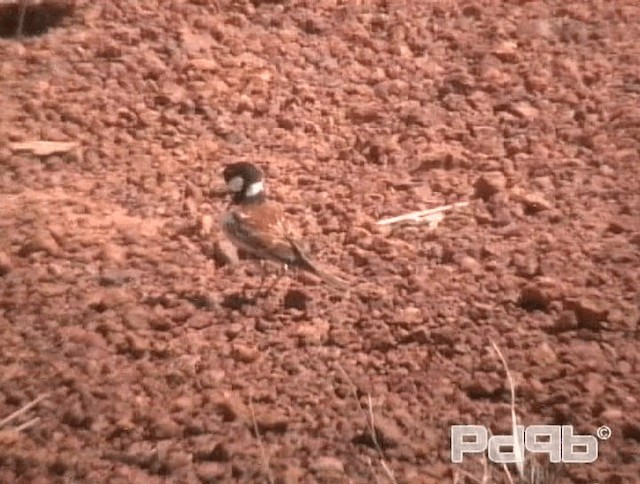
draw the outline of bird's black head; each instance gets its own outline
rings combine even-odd
[[[233,195],[233,203],[259,203],[265,199],[265,189],[263,179],[264,178],[262,170],[252,163],[248,162],[237,162],[226,166],[223,173],[224,178],[227,188]]]

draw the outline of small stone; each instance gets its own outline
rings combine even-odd
[[[599,172],[603,175],[609,177],[613,177],[616,173],[615,169],[610,166],[611,165],[605,164],[601,164],[598,168]]]
[[[534,277],[539,271],[539,264],[537,259],[535,255],[531,254],[514,254],[512,262],[516,269],[516,273],[518,276],[530,279]]]
[[[550,293],[537,285],[526,285],[521,291],[519,299],[519,305],[523,308],[531,311],[536,310],[546,310],[549,306],[551,302]]]
[[[180,411],[191,410],[194,406],[194,399],[188,395],[184,395],[179,397],[173,402],[172,407],[175,410]]]
[[[613,156],[614,161],[616,162],[615,165],[618,166],[623,163],[634,164],[638,162],[639,154],[637,149],[633,148],[625,148],[617,151]]]
[[[375,437],[381,448],[393,448],[398,446],[405,441],[404,433],[394,421],[380,415],[376,415],[374,421]],[[373,447],[376,445],[371,431],[367,426],[367,429],[362,433],[355,437],[354,442],[361,443]]]
[[[234,360],[244,363],[250,363],[257,360],[260,355],[260,353],[257,348],[237,343],[233,345],[231,354]]]
[[[0,277],[4,276],[10,272],[11,270],[12,265],[11,260],[8,255],[4,252],[0,250]]]
[[[486,200],[497,193],[505,190],[507,183],[506,178],[502,172],[488,172],[478,178],[475,184],[475,195],[481,199]]]
[[[599,417],[600,421],[610,425],[612,424],[621,422],[625,416],[625,412],[618,408],[608,408],[601,413]]]
[[[601,323],[606,321],[609,310],[600,302],[584,297],[582,298],[576,298],[567,300],[564,305],[565,309],[571,310],[575,313],[577,320],[579,326],[584,328],[593,329],[598,329]]]
[[[304,324],[299,326],[296,331],[297,336],[306,344],[317,345],[324,343],[328,338],[330,328],[330,324],[326,321],[315,318],[310,324]]]
[[[380,110],[373,106],[359,105],[351,107],[347,112],[347,115],[349,119],[358,124],[363,123],[367,123],[376,122],[382,119],[383,114]]]
[[[310,464],[311,471],[318,473],[336,473],[340,474],[344,473],[344,466],[342,462],[338,459],[334,457],[326,456],[315,458],[315,460]]]
[[[255,112],[255,104],[253,100],[247,95],[243,94],[238,98],[236,107],[235,111],[238,113],[249,112]]]
[[[606,383],[604,376],[593,373],[589,373],[582,379],[580,383],[583,389],[590,395],[594,397],[597,397],[603,394],[605,391]]]
[[[561,312],[555,322],[554,326],[554,330],[558,332],[570,331],[577,329],[578,325],[578,321],[575,312],[567,310]]]
[[[151,429],[155,438],[160,439],[166,439],[177,438],[182,435],[182,431],[181,427],[168,416],[159,416],[151,425]]]
[[[184,196],[187,198],[192,198],[199,202],[203,197],[202,190],[196,185],[192,183],[186,182],[184,190]]]
[[[526,119],[532,119],[537,118],[539,114],[539,110],[527,102],[519,102],[514,104],[511,108],[512,113],[521,118]]]
[[[204,328],[209,327],[214,323],[210,314],[210,313],[198,311],[187,319],[186,326],[190,328],[199,330]]]
[[[196,69],[204,71],[217,71],[219,68],[218,62],[213,59],[203,58],[197,58],[190,61],[190,66]]]
[[[12,428],[7,428],[0,431],[0,445],[6,446],[8,447],[17,444],[20,440],[24,438],[24,432],[21,432]]]
[[[215,483],[220,482],[226,473],[226,465],[216,462],[205,462],[197,465],[195,469],[198,477],[202,482],[207,483]]]
[[[557,357],[555,351],[551,348],[547,342],[542,342],[537,348],[535,352],[535,356],[536,362],[545,365],[551,365],[557,361]]]
[[[464,256],[459,260],[459,264],[461,268],[465,271],[473,274],[477,274],[482,271],[482,265],[474,258],[470,256]]]
[[[51,255],[56,255],[59,251],[59,246],[49,232],[45,231],[37,233],[21,247],[18,253],[19,255],[24,257],[37,252],[45,252]]]
[[[618,234],[624,233],[632,230],[634,226],[634,221],[631,217],[627,217],[619,215],[621,216],[616,216],[611,219],[607,228],[607,230],[613,233]]]
[[[231,458],[231,453],[227,445],[221,442],[215,441],[211,435],[203,435],[196,441],[194,453],[195,460],[205,461],[228,462]]]
[[[173,472],[177,470],[192,465],[192,457],[190,453],[183,451],[176,450],[172,450],[166,454],[162,460],[163,467],[165,467],[169,472]]]
[[[216,409],[222,416],[225,421],[241,420],[247,422],[251,422],[251,412],[248,406],[235,394],[224,392],[223,395],[214,402]]]
[[[64,413],[62,417],[62,422],[72,427],[80,429],[88,429],[91,424],[91,418],[82,408],[80,404],[74,404],[67,409]]]
[[[63,267],[61,265],[52,262],[52,263],[48,264],[47,267],[47,273],[55,278],[57,278],[61,277],[64,271]]]
[[[309,297],[306,293],[300,290],[290,289],[285,295],[283,304],[285,309],[296,309],[304,312],[307,308],[307,304]]]
[[[105,270],[101,275],[99,279],[99,285],[106,287],[119,287],[133,280],[133,273],[129,270]]]
[[[305,32],[309,34],[322,34],[330,29],[330,25],[319,15],[307,14],[302,23],[302,27]]]
[[[196,200],[192,198],[185,198],[183,201],[182,208],[183,212],[189,216],[189,218],[195,217],[198,211],[198,206]]]
[[[637,442],[640,442],[640,423],[634,420],[630,420],[632,421],[625,422],[622,427],[622,434],[623,438],[627,439],[631,439]]]
[[[200,235],[204,237],[212,233],[213,225],[214,225],[212,216],[207,214],[206,214],[201,217],[200,222]]]
[[[276,116],[276,122],[279,127],[284,129],[288,131],[292,131],[295,127],[296,126],[295,122],[291,117],[280,114]]]
[[[463,387],[469,398],[474,400],[477,399],[492,398],[504,389],[504,382],[497,374],[483,373],[481,374],[477,374],[468,381]]]
[[[431,334],[429,330],[425,327],[420,327],[408,333],[410,334],[404,338],[402,342],[406,344],[409,343],[428,344],[431,340]]]
[[[234,264],[239,261],[238,253],[236,247],[229,241],[225,239],[216,241],[214,246],[213,257],[218,266],[222,266]]]
[[[134,307],[127,310],[123,316],[123,320],[124,326],[128,329],[137,330],[142,329],[146,329],[148,326],[148,322],[151,316],[148,311],[140,307]]]
[[[278,479],[277,482],[280,482],[282,484],[298,484],[304,482],[304,478],[306,471],[300,467],[292,466],[287,466],[287,467]]]
[[[374,427],[376,431],[378,441],[380,445],[386,448],[398,446],[405,441],[405,432],[392,420],[382,416],[376,416],[374,423]]]
[[[543,194],[536,192],[531,192],[520,195],[520,201],[525,207],[526,212],[530,214],[534,214],[543,211],[552,209],[553,207],[552,203],[545,198]]]
[[[126,249],[118,245],[110,243],[106,243],[103,247],[100,252],[99,256],[102,260],[107,261],[118,263],[122,263],[126,261],[127,254]]]
[[[287,430],[289,422],[287,416],[275,414],[271,414],[261,415],[260,414],[256,416],[256,423],[258,430],[262,433],[270,432],[282,434]]]
[[[518,46],[516,42],[512,41],[504,41],[498,46],[494,49],[493,54],[497,57],[503,62],[512,63],[518,62],[519,58],[518,51]]]
[[[149,328],[158,331],[166,331],[170,330],[173,326],[171,319],[165,315],[155,314],[148,321]]]
[[[422,311],[420,308],[413,306],[408,306],[401,309],[397,312],[396,319],[389,323],[402,325],[407,326],[411,326],[422,323],[424,320],[424,316]]]

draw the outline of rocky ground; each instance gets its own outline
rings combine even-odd
[[[462,465],[450,462],[449,426],[481,423],[497,434],[510,433],[510,394],[505,371],[490,342],[502,350],[516,384],[516,411],[522,424],[573,424],[577,433],[594,435],[603,424],[613,431],[594,464],[537,465],[562,483],[633,483],[640,474],[640,217],[640,47],[640,5],[632,1],[310,1],[188,0],[113,2],[80,1],[61,17],[26,18],[24,37],[12,38],[14,14],[2,5],[0,59],[0,420],[42,395],[46,397],[0,431],[0,482],[389,482],[413,483],[480,482],[484,473],[482,456],[468,456]],[[316,258],[351,278],[352,290],[341,294],[308,277],[286,278],[267,298],[245,305],[239,295],[259,285],[259,267],[247,261],[229,266],[221,257],[217,221],[226,203],[214,190],[225,162],[258,161],[268,174],[271,197],[283,204]],[[461,201],[470,205],[449,212],[435,229],[423,224],[375,225],[380,218]],[[490,483],[507,479],[500,466],[488,465]],[[67,141],[76,145],[34,145],[31,141]],[[42,26],[55,20],[61,22],[42,34]]]

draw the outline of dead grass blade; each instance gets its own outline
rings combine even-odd
[[[425,210],[412,212],[397,216],[380,220],[376,222],[379,225],[388,225],[406,221],[417,222],[437,223],[444,218],[443,212],[451,210],[455,208],[468,206],[470,202],[459,202],[452,204]]]
[[[15,152],[29,152],[36,156],[42,157],[43,156],[49,156],[55,154],[64,154],[74,149],[79,146],[77,142],[67,142],[57,141],[37,140],[39,141],[16,142],[8,144],[10,149]]]
[[[252,397],[249,400],[249,407],[251,415],[254,431],[260,452],[263,466],[266,477],[269,484],[274,484],[275,482],[270,466],[269,458],[264,447],[260,433],[255,415]]]
[[[515,385],[511,373],[504,357],[501,351],[495,342],[491,341],[491,345],[498,356],[503,366],[506,373],[511,395],[511,407],[512,429],[514,444],[514,453],[517,455],[518,459],[515,464],[521,478],[524,479],[524,450],[520,445],[518,438],[517,427],[517,418],[515,410]],[[508,479],[513,482],[506,466],[505,469]]]
[[[0,429],[8,423],[14,420],[20,416],[27,412],[41,401],[47,397],[48,397],[48,393],[41,395],[32,401],[16,411],[11,414],[2,420],[0,420]],[[22,424],[18,429],[26,428],[29,426],[33,425],[35,419],[30,420],[32,421],[26,423],[33,422],[33,423],[25,427],[26,424]]]
[[[373,443],[379,458],[380,464],[390,482],[394,484],[398,483],[392,471],[386,462],[384,453],[379,443],[375,426],[372,400],[370,394],[367,394],[368,404],[368,412],[366,411],[360,406],[357,394],[357,388],[355,384],[344,368],[339,363],[337,366],[350,386],[353,397],[362,413],[368,427],[371,437]]]
[[[478,484],[488,484],[490,481],[490,471],[487,456],[485,452],[482,459],[483,475],[479,478],[475,476],[469,472],[462,469],[455,470],[452,480],[453,484],[457,484],[459,480],[460,475]]]

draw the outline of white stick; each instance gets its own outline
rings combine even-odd
[[[413,212],[390,218],[380,220],[376,223],[379,225],[387,225],[407,220],[418,221],[431,215],[451,210],[455,208],[467,206],[470,202],[458,202],[450,205],[446,205],[426,210]]]
[[[41,395],[31,402],[27,404],[10,415],[2,420],[0,420],[0,428],[11,421],[23,414],[36,405],[42,400],[48,396],[48,394]]]
[[[494,350],[497,354],[504,368],[506,373],[511,395],[511,412],[512,420],[513,446],[513,450],[517,458],[516,467],[521,478],[524,478],[524,449],[522,449],[519,443],[517,431],[517,418],[515,410],[515,387],[513,379],[505,358],[497,345],[492,340],[490,342]],[[507,476],[510,477],[508,470],[505,465]]]

